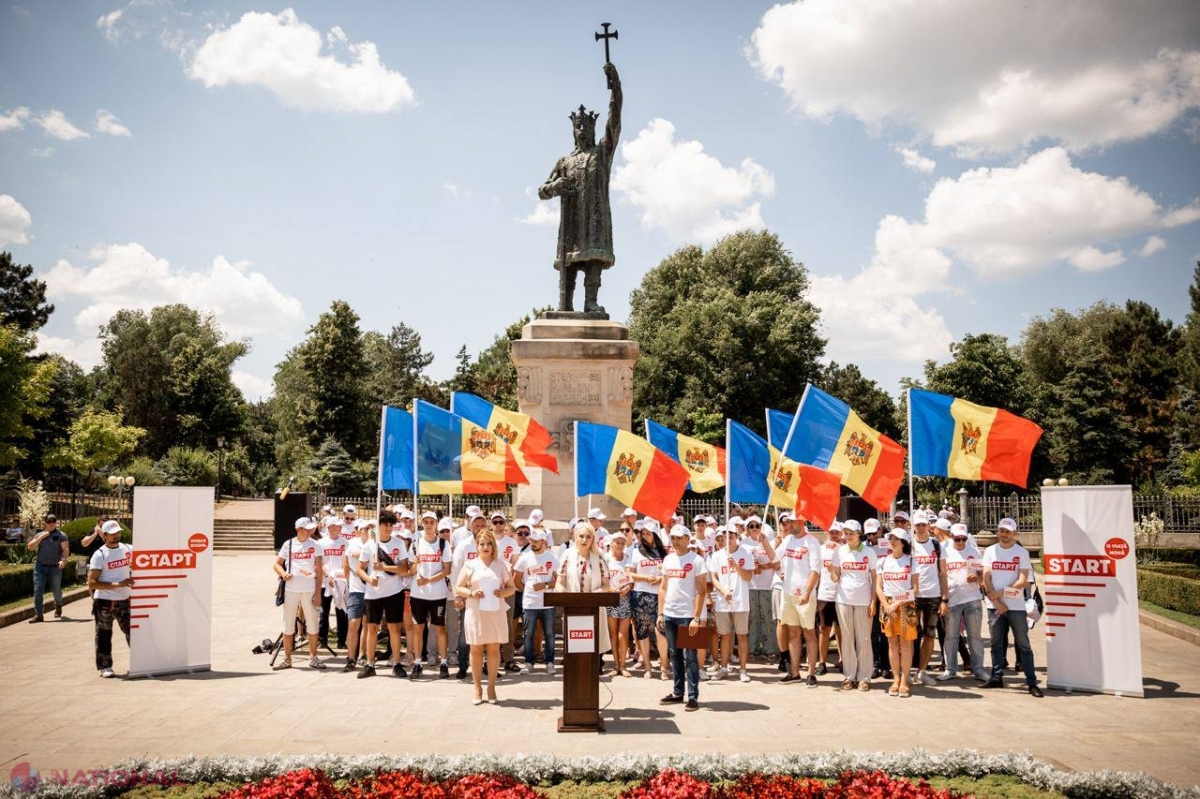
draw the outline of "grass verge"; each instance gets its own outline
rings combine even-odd
[[[1200,630],[1200,616],[1193,615],[1175,610],[1165,608],[1145,600],[1140,600],[1139,605],[1140,609],[1161,616]]]

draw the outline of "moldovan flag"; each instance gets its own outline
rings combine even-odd
[[[732,420],[727,420],[727,497],[730,502],[765,505],[769,501],[768,479],[771,469],[771,457],[767,442],[744,425]]]
[[[908,395],[913,475],[950,477],[967,480],[993,480],[1026,487],[1031,455],[1044,430],[1037,424],[1004,410],[977,405],[958,398],[910,388]]]
[[[887,511],[905,479],[905,449],[893,440],[870,427],[844,402],[809,384],[806,388],[783,451],[791,460],[840,474],[841,482],[879,510]]]
[[[580,421],[576,423],[576,497],[591,494],[605,494],[645,515],[658,520],[669,520],[676,510],[688,483],[689,473],[683,466],[645,440],[628,431],[609,426]]]
[[[405,410],[383,405],[380,442],[379,488],[384,491],[405,490],[413,490],[414,452],[413,440],[414,432],[413,416]]]
[[[452,392],[450,411],[495,434],[511,447],[515,448],[515,456],[520,466],[533,465],[558,473],[558,459],[547,451],[553,442],[549,432],[529,415],[501,408],[477,396],[468,393]]]
[[[502,439],[485,429],[457,415],[422,400],[414,402],[416,494],[485,494],[506,492],[508,484],[529,482],[516,461],[513,452]]]
[[[686,436],[647,419],[645,423],[647,438],[653,446],[665,453],[688,470],[690,479],[688,489],[700,493],[711,491],[725,485],[725,477],[726,453],[724,449],[706,443],[698,439]]]
[[[767,441],[770,446],[782,450],[786,442],[788,434],[794,422],[795,415],[774,409],[766,409],[767,434]]]
[[[840,507],[841,491],[841,481],[838,474],[811,466],[798,463],[784,456],[775,447],[769,447],[771,462],[769,482],[770,503],[779,507],[793,509],[802,517],[827,530],[836,519]]]

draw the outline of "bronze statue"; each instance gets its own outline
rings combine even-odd
[[[571,114],[575,146],[572,153],[559,159],[547,181],[538,190],[541,200],[560,197],[560,222],[555,267],[559,272],[559,311],[572,313],[574,291],[578,273],[583,272],[585,293],[583,311],[587,313],[605,314],[597,299],[602,272],[615,262],[612,238],[612,222],[609,195],[609,180],[621,126],[622,91],[617,71],[612,62],[605,62],[604,69],[611,91],[609,110],[604,136],[598,144],[595,140],[595,127],[598,114],[589,111],[581,104],[577,112]],[[615,38],[616,33],[609,34],[605,25],[606,59],[609,38]]]

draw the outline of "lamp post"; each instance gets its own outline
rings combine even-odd
[[[220,501],[223,469],[223,450],[225,442],[224,437],[218,437],[216,441],[218,452],[218,470],[216,492],[216,500]]]
[[[110,475],[107,479],[108,484],[117,490],[118,502],[117,515],[120,516],[122,510],[124,492],[131,491],[135,483],[135,476],[122,476]]]

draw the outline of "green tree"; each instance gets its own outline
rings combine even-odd
[[[311,456],[314,448],[309,439],[309,431],[316,428],[316,406],[313,396],[314,380],[304,368],[301,355],[304,343],[288,351],[283,361],[277,364],[274,379],[275,394],[266,404],[268,420],[258,419],[261,429],[268,430],[273,437],[274,462],[284,474],[298,473]]]
[[[370,376],[367,389],[370,402],[373,407],[384,405],[407,408],[415,397],[429,400],[436,391],[425,372],[434,360],[434,356],[423,349],[420,334],[404,323],[393,326],[387,337],[373,330],[364,334],[364,350]]]
[[[462,392],[474,394],[478,392],[478,382],[475,370],[469,352],[465,344],[460,347],[455,357],[456,363],[455,373],[445,385],[446,392]]]
[[[240,429],[244,400],[231,379],[232,365],[248,351],[247,343],[228,341],[213,318],[181,304],[156,307],[148,314],[140,310],[121,310],[100,330],[104,356],[101,384],[104,406],[111,408],[122,407],[127,421],[146,430],[141,452],[155,458],[162,457],[170,447],[180,445],[212,449],[218,436],[232,437]]]
[[[634,381],[634,419],[650,418],[686,434],[692,433],[695,414],[721,413],[764,433],[763,407],[795,407],[807,381],[818,379],[825,342],[817,333],[818,309],[806,298],[809,282],[804,265],[795,260],[773,233],[746,231],[727,236],[707,251],[698,246],[683,247],[649,271],[631,295],[630,336],[642,346]]]
[[[892,397],[880,388],[876,381],[866,378],[855,364],[840,365],[836,362],[831,362],[821,370],[817,383],[819,388],[849,404],[868,425],[898,441],[902,434],[896,418],[896,404]]]
[[[46,454],[47,464],[71,469],[87,478],[94,472],[116,465],[135,451],[139,441],[146,433],[144,429],[123,424],[121,415],[117,412],[88,408],[72,423],[67,443]]]
[[[33,268],[29,265],[21,265],[14,262],[10,252],[0,252],[0,324],[14,325],[20,330],[26,332],[35,331],[45,325],[50,315],[54,310],[54,306],[46,302],[46,282],[32,278]]]
[[[45,414],[31,421],[32,431],[27,449],[27,454],[20,463],[20,468],[28,473],[43,473],[46,467],[45,455],[50,451],[63,445],[69,437],[71,423],[87,408],[91,383],[85,372],[76,364],[59,355],[37,356],[51,363],[54,370],[45,395]]]
[[[299,349],[300,362],[310,378],[313,419],[307,431],[307,441],[315,447],[329,435],[343,443],[353,456],[369,458],[378,447],[365,382],[367,364],[362,334],[359,327],[359,317],[345,301],[337,300],[320,317]]]
[[[174,486],[214,486],[217,481],[217,458],[215,454],[205,449],[186,447],[171,447],[163,458],[156,462],[155,469],[161,476],[164,484]]]
[[[355,494],[363,489],[361,478],[355,469],[355,464],[348,451],[333,437],[329,436],[322,443],[308,464],[309,481],[322,487],[327,494],[341,495]]]
[[[941,365],[929,360],[925,366],[925,379],[928,390],[957,397],[985,406],[1002,408],[1019,415],[1026,415],[1031,404],[1022,362],[1017,349],[1009,346],[1006,337],[993,334],[968,335],[951,346],[952,360]]]
[[[27,443],[34,433],[33,423],[48,414],[48,396],[58,365],[57,360],[31,357],[36,344],[33,333],[20,331],[15,325],[3,324],[0,328],[0,466],[5,467],[14,465],[28,454]]]
[[[1132,427],[1119,409],[1120,386],[1104,358],[1099,353],[1088,353],[1075,362],[1059,384],[1052,389],[1053,400],[1048,409],[1046,442],[1050,460],[1059,473],[1080,484],[1109,484],[1122,481],[1130,453],[1136,439]]]
[[[1188,288],[1190,303],[1190,309],[1180,336],[1183,342],[1181,367],[1186,384],[1193,392],[1200,393],[1200,260],[1195,266],[1193,282]]]

